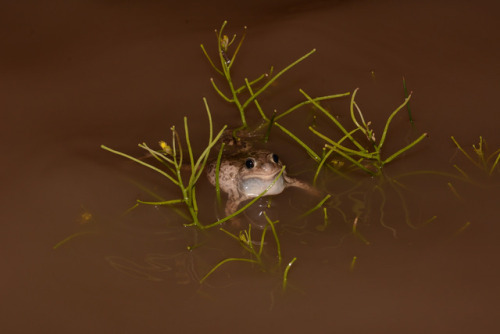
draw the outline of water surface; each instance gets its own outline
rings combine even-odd
[[[288,1],[242,4],[185,2],[172,5],[154,1],[56,2],[49,4],[0,4],[0,103],[3,144],[2,179],[2,326],[3,332],[131,332],[319,332],[442,333],[495,332],[498,271],[496,264],[498,226],[497,217],[499,170],[490,177],[470,164],[457,150],[450,138],[453,134],[469,151],[482,135],[492,152],[500,146],[496,97],[500,78],[498,6],[492,1],[423,1],[402,3],[394,1]],[[275,198],[269,214],[278,220],[284,263],[297,258],[289,273],[288,290],[282,294],[281,270],[265,272],[244,263],[229,263],[200,285],[199,280],[221,259],[245,255],[235,241],[216,231],[206,234],[182,226],[184,221],[169,209],[142,206],[124,215],[137,199],[152,199],[148,190],[170,199],[179,194],[163,177],[98,148],[103,144],[141,157],[137,143],[155,143],[170,136],[170,126],[182,127],[182,116],[188,116],[195,151],[200,152],[209,133],[202,98],[209,100],[216,128],[239,125],[238,113],[214,93],[208,79],[215,75],[198,47],[201,42],[214,51],[214,31],[224,19],[230,20],[228,32],[240,34],[242,25],[248,27],[247,37],[234,70],[235,78],[256,77],[272,65],[279,69],[316,47],[317,52],[281,79],[260,100],[268,113],[284,110],[303,99],[297,89],[301,88],[313,96],[354,91],[359,86],[357,101],[379,136],[386,118],[404,99],[403,75],[413,95],[410,104],[415,124],[412,128],[403,112],[393,121],[386,148],[388,155],[426,131],[427,139],[383,170],[388,179],[395,177],[405,188],[393,187],[390,183],[359,172],[351,183],[328,171],[320,176],[320,190],[333,194],[326,228],[321,213],[299,221],[294,219],[318,201],[292,189]],[[280,154],[290,174],[310,181],[315,166],[304,151],[277,130],[268,146]],[[282,122],[319,150],[322,144],[307,131],[315,111],[305,107]],[[216,218],[213,188],[204,180],[197,189],[204,223]],[[343,121],[349,121],[348,98],[324,104]],[[458,175],[455,163],[470,175],[471,183],[450,176],[411,173],[425,170]],[[266,251],[270,260],[276,260],[272,239]],[[74,233],[81,233],[54,250],[53,246]],[[352,233],[352,224],[357,216],[360,237]],[[318,128],[329,129],[323,118],[318,117]],[[252,123],[258,119],[253,109],[249,118]],[[201,245],[190,252],[186,247]]]

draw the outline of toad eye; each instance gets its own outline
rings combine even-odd
[[[253,159],[249,158],[245,161],[245,165],[247,169],[252,169],[255,165],[255,163]]]
[[[279,161],[279,157],[278,155],[273,153],[272,156],[272,160],[276,163],[280,162]]]

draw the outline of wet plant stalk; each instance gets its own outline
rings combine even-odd
[[[182,195],[182,199],[177,199],[155,202],[142,201],[143,204],[162,205],[168,205],[180,203],[184,203],[188,210],[192,221],[191,225],[194,225],[200,228],[204,228],[198,218],[198,210],[196,198],[195,186],[200,177],[207,162],[209,154],[212,148],[222,135],[227,126],[224,126],[214,139],[213,135],[213,125],[210,110],[205,97],[203,100],[205,108],[207,112],[209,123],[209,139],[206,147],[199,157],[195,161],[190,140],[188,122],[185,116],[184,121],[185,141],[187,146],[190,168],[191,169],[187,184],[185,184],[182,173],[183,155],[180,138],[175,128],[171,127],[172,135],[172,147],[168,146],[164,141],[160,142],[162,153],[152,149],[144,143],[138,145],[147,151],[157,160],[161,162],[167,167],[168,172],[141,160],[126,154],[101,145],[102,148],[116,154],[127,158],[159,173],[165,177],[180,189]]]
[[[295,256],[287,265],[284,271],[283,278],[283,284],[282,282],[283,291],[286,291],[288,284],[288,275],[290,270],[292,266],[295,262],[297,259]]]

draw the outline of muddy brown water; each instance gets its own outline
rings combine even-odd
[[[193,332],[442,333],[498,333],[498,237],[499,171],[488,177],[463,158],[449,138],[453,134],[469,151],[482,135],[492,151],[500,146],[497,93],[500,82],[498,5],[493,1],[310,1],[253,1],[246,4],[186,2],[128,1],[80,2],[51,1],[0,4],[0,98],[2,154],[1,173],[1,332],[6,333],[146,333]],[[233,72],[238,79],[257,76],[272,65],[278,70],[315,47],[317,52],[283,77],[260,100],[267,111],[282,111],[301,100],[299,87],[314,96],[352,91],[359,86],[357,101],[379,136],[387,115],[403,101],[402,75],[413,94],[410,104],[416,126],[412,130],[404,111],[394,120],[388,138],[386,155],[426,131],[430,137],[386,168],[387,177],[396,177],[403,187],[361,174],[349,182],[325,171],[320,177],[321,189],[334,195],[327,205],[329,217],[326,228],[321,213],[297,221],[296,217],[319,201],[293,188],[274,198],[269,213],[278,223],[284,265],[264,272],[246,263],[227,263],[200,285],[198,280],[223,258],[246,256],[235,241],[216,231],[205,233],[182,226],[184,220],[167,208],[142,206],[124,215],[137,199],[152,199],[150,191],[169,199],[179,194],[163,177],[98,148],[102,144],[139,156],[138,143],[170,138],[169,126],[182,127],[182,116],[188,116],[195,151],[199,152],[208,134],[202,96],[209,100],[216,127],[238,125],[238,114],[212,91],[208,78],[215,76],[199,49],[200,42],[214,51],[214,31],[224,19],[229,20],[228,32],[239,33],[242,26],[248,26],[248,34]],[[276,130],[269,146],[281,156],[291,174],[310,181],[314,166],[307,154]],[[306,130],[315,112],[305,107],[283,121],[318,150],[322,144]],[[204,179],[197,190],[203,222],[215,220],[214,191]],[[343,121],[349,122],[348,98],[324,104]],[[474,182],[464,182],[449,176],[412,173],[423,170],[457,174],[454,163],[466,171]],[[283,268],[295,257],[285,294],[281,283]],[[270,265],[276,261],[274,244],[270,238],[265,250]],[[327,122],[319,116],[317,126],[328,130]],[[260,210],[252,209],[245,219],[254,219]],[[352,222],[358,217],[357,236],[352,233]],[[75,236],[54,250],[53,246],[70,236]]]

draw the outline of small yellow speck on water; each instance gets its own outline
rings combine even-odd
[[[267,204],[267,208],[271,208],[271,199],[268,199]]]
[[[80,219],[80,224],[85,224],[89,223],[92,219],[93,217],[91,213],[86,211],[82,213]]]
[[[344,166],[344,162],[339,160],[334,159],[334,160],[331,161],[332,166],[338,169],[342,168]]]

